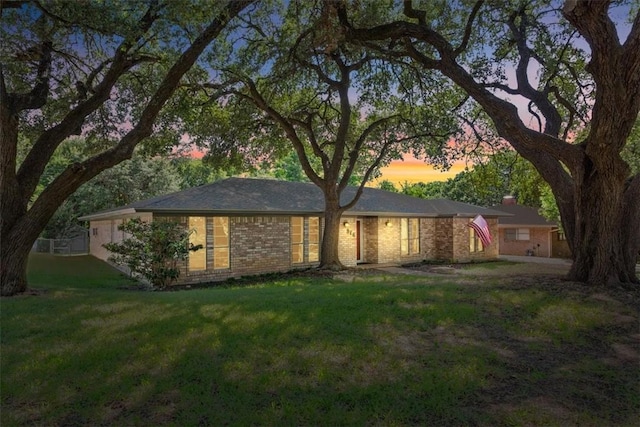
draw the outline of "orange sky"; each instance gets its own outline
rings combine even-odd
[[[405,154],[405,161],[397,160],[392,161],[390,165],[381,169],[382,176],[374,182],[374,185],[383,180],[390,180],[399,190],[401,185],[406,181],[410,183],[438,181],[444,181],[454,176],[464,170],[465,166],[464,162],[457,162],[447,171],[434,170],[434,168],[423,161],[415,158],[409,154]]]
[[[382,176],[369,184],[372,187],[377,187],[380,181],[385,180],[391,181],[397,189],[401,189],[401,185],[406,182],[413,183],[421,182],[444,181],[454,176],[464,170],[465,166],[464,162],[457,162],[447,171],[436,170],[430,165],[421,160],[417,159],[411,154],[404,154],[404,160],[395,160],[391,162],[389,166],[381,168]],[[203,158],[203,153],[195,149],[188,154],[194,158]]]

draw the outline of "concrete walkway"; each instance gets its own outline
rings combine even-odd
[[[527,256],[521,256],[499,255],[498,259],[502,260],[518,262],[529,263],[535,263],[551,265],[571,265],[572,263],[571,259],[548,258],[543,257]],[[636,265],[636,272],[640,275],[640,263]]]

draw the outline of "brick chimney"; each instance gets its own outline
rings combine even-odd
[[[502,205],[516,205],[517,203],[515,196],[509,195],[507,195],[503,197],[502,201]]]

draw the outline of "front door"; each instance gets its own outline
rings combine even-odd
[[[356,237],[355,235],[356,241],[356,262],[364,262],[363,249],[363,238],[364,236],[362,230],[362,220],[358,219],[356,221]]]

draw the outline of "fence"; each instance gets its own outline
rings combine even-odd
[[[89,250],[89,240],[88,235],[80,235],[70,239],[49,239],[39,238],[34,244],[32,248],[32,252],[66,255],[77,254],[88,254]]]

